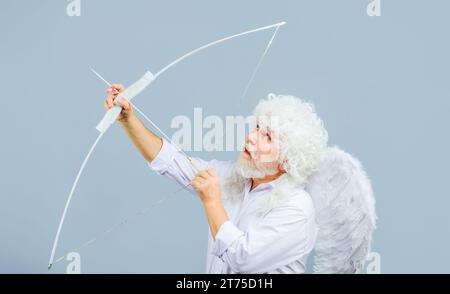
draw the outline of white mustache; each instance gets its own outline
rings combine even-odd
[[[252,152],[250,145],[249,146],[246,142],[243,147],[245,151],[246,151],[251,155],[249,156],[253,159],[255,158],[255,154],[253,150]]]

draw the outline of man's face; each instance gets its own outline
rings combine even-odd
[[[247,135],[244,147],[238,161],[240,166],[243,171],[243,175],[247,177],[258,178],[262,178],[266,176],[275,174],[282,170],[278,161],[279,152],[278,145],[278,139],[275,132],[269,129],[264,121],[265,120],[259,120],[254,129]]]

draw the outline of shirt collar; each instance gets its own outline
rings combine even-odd
[[[245,190],[249,192],[257,192],[268,190],[270,190],[274,188],[280,180],[286,176],[286,172],[276,179],[272,180],[272,181],[260,184],[254,189],[251,191],[250,190],[252,182],[251,178],[247,180],[245,184]]]

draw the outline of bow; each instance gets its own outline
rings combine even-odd
[[[205,49],[234,38],[274,28],[276,28],[272,36],[258,62],[240,98],[240,102],[244,98],[257,72],[275,37],[278,30],[281,26],[287,24],[285,22],[278,23],[250,30],[233,35],[208,43],[189,52],[176,59],[164,67],[154,75],[150,72],[146,72],[143,77],[119,94],[121,98],[126,99],[130,101],[147,87],[157,78],[165,72],[183,60]],[[55,254],[64,222],[70,203],[75,191],[80,178],[89,159],[104,134],[117,118],[122,109],[116,105],[107,111],[101,121],[96,128],[100,133],[89,150],[81,165],[70,191],[58,226],[51,253],[50,259],[48,265],[49,270],[54,263],[63,260],[67,253],[55,261]],[[140,110],[134,104],[130,104],[167,139],[173,143],[167,135]],[[187,157],[196,170],[199,170],[189,156],[174,144],[177,149]],[[103,234],[109,233],[120,225],[127,223],[128,218],[117,225],[107,230]],[[99,238],[94,238],[81,245],[83,247],[96,241]],[[110,85],[104,78],[91,68],[94,73],[107,84]],[[152,206],[162,203],[163,198]],[[145,212],[140,212],[135,215],[140,215]],[[175,191],[175,193],[183,189]]]

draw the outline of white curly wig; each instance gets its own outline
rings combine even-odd
[[[256,119],[262,117],[269,118],[267,121],[269,129],[277,134],[276,138],[279,151],[278,161],[286,172],[286,174],[281,176],[277,181],[279,189],[275,189],[274,194],[269,201],[273,204],[279,194],[283,194],[283,190],[286,185],[305,185],[309,177],[318,169],[325,150],[327,146],[328,134],[322,121],[316,113],[313,104],[309,103],[291,95],[281,95],[269,94],[267,98],[260,100],[254,110],[253,114]],[[238,161],[226,182],[225,186],[229,193],[228,198],[232,199],[242,191],[245,180],[241,174]],[[277,125],[270,125],[275,121]]]
[[[327,146],[328,134],[324,127],[323,123],[316,113],[313,104],[290,95],[281,95],[269,94],[267,99],[260,100],[254,110],[253,114],[256,118],[261,117],[276,117],[277,126],[274,131],[278,133],[279,161],[288,175],[295,179],[297,183],[304,184],[307,180],[318,168],[323,152]]]

